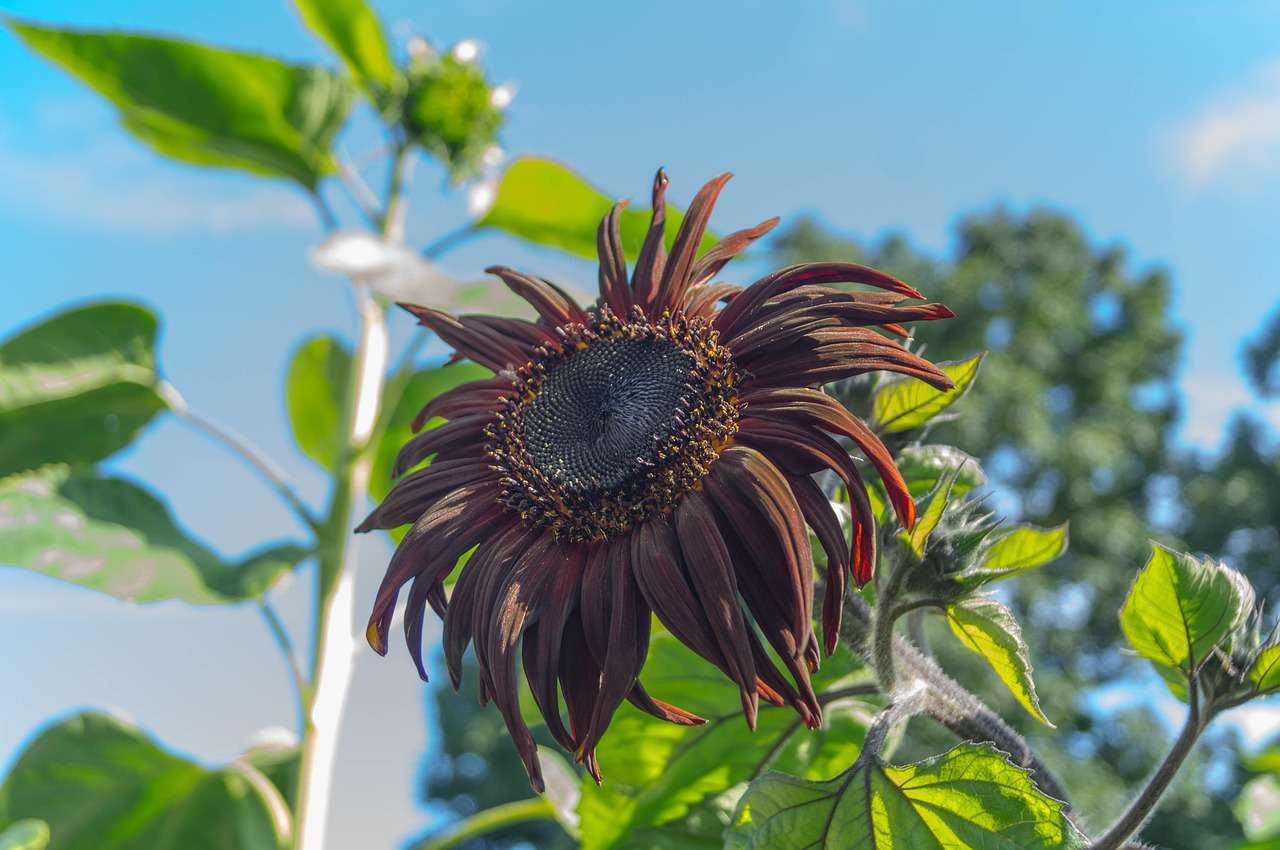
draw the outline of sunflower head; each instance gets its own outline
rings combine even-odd
[[[695,197],[667,255],[665,240],[665,176],[660,170],[653,184],[653,219],[630,276],[620,237],[621,202],[603,220],[599,229],[600,299],[584,308],[551,282],[501,266],[488,269],[537,310],[538,322],[474,315],[455,316],[427,307],[402,305],[457,351],[496,373],[439,395],[423,406],[394,470],[405,475],[358,530],[413,525],[396,550],[377,596],[367,635],[372,646],[383,654],[400,589],[410,583],[404,623],[411,654],[425,680],[421,636],[427,604],[443,619],[443,657],[456,688],[466,647],[473,643],[479,663],[481,700],[498,704],[535,787],[542,788],[535,744],[519,709],[517,659],[552,736],[600,781],[595,749],[621,701],[676,724],[694,725],[702,719],[649,695],[639,680],[648,646],[651,617],[739,685],[746,722],[754,728],[759,699],[793,707],[811,728],[821,723],[821,710],[809,680],[822,654],[813,627],[814,569],[808,535],[813,532],[828,556],[822,619],[825,651],[834,651],[848,576],[860,585],[871,579],[876,561],[874,521],[855,451],[876,470],[904,527],[914,524],[914,505],[887,449],[865,424],[821,389],[829,381],[875,371],[902,372],[944,389],[952,383],[942,372],[895,341],[907,322],[950,317],[942,304],[903,303],[922,296],[884,272],[849,263],[804,264],[779,270],[745,288],[712,280],[727,262],[777,224],[777,218],[727,236],[698,257],[712,206],[730,175],[710,181]],[[837,475],[853,519],[848,537],[815,473]],[[449,598],[442,583],[467,551],[470,555]],[[844,291],[836,283],[864,284],[873,290]],[[421,430],[435,416],[446,424]]]

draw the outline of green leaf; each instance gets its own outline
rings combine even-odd
[[[346,64],[353,74],[377,100],[385,90],[392,86],[396,73],[383,30],[375,14],[363,0],[293,0],[308,27],[323,39]]]
[[[707,846],[717,841],[736,800],[736,791],[725,798],[726,791],[749,781],[770,766],[817,778],[835,775],[857,757],[870,717],[870,707],[850,699],[829,702],[833,693],[850,682],[833,678],[853,662],[842,648],[813,679],[825,706],[826,722],[821,730],[807,731],[792,709],[761,705],[756,733],[747,729],[736,687],[715,668],[695,656],[668,634],[655,636],[641,678],[655,697],[697,713],[709,721],[701,727],[682,727],[657,720],[626,704],[618,711],[598,751],[604,784],[584,783],[578,809],[583,849],[667,847],[667,835],[681,836],[675,847]]]
[[[119,303],[105,303],[71,309],[23,330],[0,345],[0,477],[55,462],[89,464],[105,458],[131,443],[148,423],[167,406],[158,392],[160,382],[154,357],[157,318],[141,306]]]
[[[1252,842],[1272,841],[1280,836],[1280,781],[1276,776],[1268,775],[1254,778],[1243,787],[1233,807],[1233,812],[1240,823],[1247,839]]]
[[[553,247],[590,259],[597,259],[597,233],[600,222],[615,202],[566,167],[549,159],[526,157],[515,160],[506,171],[499,186],[494,204],[476,223],[477,227],[492,227],[537,244]],[[622,213],[620,226],[623,246],[628,260],[636,260],[648,228],[650,212],[629,208]],[[684,214],[668,205],[665,227],[668,248],[673,242]],[[702,240],[699,251],[706,251],[718,240],[709,233]]]
[[[1258,693],[1263,694],[1269,694],[1280,690],[1280,645],[1273,644],[1264,647],[1258,654],[1250,668],[1248,678]]]
[[[819,783],[772,772],[753,782],[741,799],[726,836],[725,850],[794,850],[835,847],[857,850],[1018,850],[1084,847],[1085,839],[1064,816],[1062,804],[1038,792],[1027,772],[1011,763],[1005,755],[984,745],[964,744],[947,753],[904,767],[889,766],[878,759],[857,762],[845,775]]]
[[[1053,727],[1041,708],[1035,689],[1027,646],[1022,637],[1021,628],[1008,608],[989,596],[976,594],[946,608],[949,626],[963,644],[984,658],[1021,704],[1032,716],[1049,726]]]
[[[240,757],[241,761],[255,769],[271,783],[288,806],[292,809],[296,802],[299,788],[302,752],[300,747],[263,746],[253,748]]]
[[[981,468],[978,459],[952,446],[938,444],[906,446],[895,456],[895,464],[914,498],[930,491],[937,481],[948,475],[954,475],[951,492],[953,496],[960,496],[987,483],[987,479]]]
[[[137,729],[100,713],[79,714],[44,730],[20,756],[0,790],[0,818],[38,818],[47,822],[60,850],[280,850],[283,836],[289,832],[287,811],[267,781],[249,767],[237,765],[211,770],[169,753]]]
[[[296,441],[305,454],[326,470],[334,470],[346,444],[346,436],[342,427],[343,408],[351,372],[351,355],[344,343],[332,336],[320,335],[305,340],[294,352],[288,368],[286,382],[286,406]]]
[[[369,491],[372,498],[379,501],[386,497],[393,484],[392,471],[397,453],[413,436],[411,423],[423,406],[436,396],[465,382],[493,377],[493,372],[468,361],[447,366],[416,371],[403,387],[389,386],[384,400],[380,440],[375,454],[371,472]],[[440,424],[444,420],[434,419],[424,425],[424,429]]]
[[[1155,545],[1152,556],[1138,575],[1120,613],[1121,625],[1129,641],[1140,654],[1157,664],[1177,669],[1186,677],[1194,673],[1216,647],[1223,645],[1237,628],[1244,624],[1253,609],[1255,593],[1246,578],[1233,569],[1211,560],[1202,560]]]
[[[918,501],[916,523],[912,530],[899,532],[901,536],[918,558],[922,558],[930,535],[937,527],[950,500],[952,486],[960,471],[957,467],[949,476],[939,479],[928,493]]]
[[[913,378],[898,378],[884,382],[876,391],[873,402],[872,428],[881,433],[895,433],[921,427],[938,416],[964,396],[975,379],[986,352],[962,361],[955,361],[935,364],[956,383],[955,389],[942,391]]]
[[[50,831],[47,823],[37,819],[24,819],[12,824],[0,832],[0,850],[45,850],[50,840]]]
[[[294,545],[273,546],[250,556],[238,564],[227,564],[177,527],[164,504],[151,493],[126,480],[70,470],[65,467],[48,467],[0,479],[0,564],[16,566],[137,603],[176,598],[199,604],[241,601],[264,593],[280,575],[308,556],[306,550]]]
[[[345,120],[351,100],[347,83],[321,67],[290,65],[265,56],[210,47],[199,43],[117,32],[51,28],[9,20],[11,28],[32,49],[71,72],[118,107],[123,126],[161,154],[200,165],[241,168],[257,174],[289,178],[314,191],[323,176],[336,170],[330,151],[333,139]]]
[[[967,586],[976,587],[989,582],[1006,579],[1050,562],[1066,551],[1068,544],[1068,525],[1064,524],[1055,528],[1045,529],[1029,526],[1015,526],[995,539],[983,561],[955,576],[960,581]]]

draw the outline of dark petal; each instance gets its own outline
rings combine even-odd
[[[652,193],[652,212],[651,222],[633,272],[632,285],[636,302],[649,313],[655,299],[666,263],[665,232],[665,192],[668,181],[664,171],[660,168],[655,177]]]
[[[569,618],[576,612],[579,602],[581,580],[586,558],[586,548],[581,545],[571,544],[563,547],[567,558],[552,579],[547,609],[537,626],[536,641],[532,632],[525,638],[524,655],[526,675],[531,691],[553,737],[564,749],[572,749],[576,743],[561,721],[557,688],[564,635]]]
[[[508,288],[531,304],[543,319],[554,327],[561,327],[572,323],[585,325],[588,321],[587,313],[562,289],[550,282],[504,266],[492,266],[485,269],[486,272],[500,277]]]
[[[769,299],[800,286],[846,282],[871,285],[918,299],[922,297],[914,288],[878,270],[852,263],[812,263],[793,266],[774,272],[751,285],[717,316],[716,326],[724,343],[729,343],[742,331],[754,324],[754,313]]]
[[[392,475],[398,477],[433,455],[446,451],[466,446],[482,447],[486,441],[485,428],[494,421],[494,414],[478,414],[458,418],[419,433],[401,448],[393,465]]]
[[[454,490],[472,488],[494,477],[487,459],[465,458],[454,460],[438,461],[405,477],[394,486],[380,505],[362,523],[357,530],[366,531],[374,528],[391,529],[414,521],[436,501]]]
[[[551,579],[563,565],[564,553],[549,532],[545,532],[522,555],[502,584],[489,616],[477,618],[476,641],[478,651],[484,647],[481,663],[490,673],[491,695],[503,718],[535,790],[541,793],[544,788],[535,742],[521,714],[516,659],[517,650],[527,629],[539,620],[546,608],[549,596],[547,590]]]
[[[465,564],[454,587],[448,615],[444,620],[442,639],[442,650],[454,690],[460,688],[463,655],[472,638],[474,624],[477,616],[487,616],[497,589],[528,545],[540,531],[530,528],[518,519],[480,543]],[[482,608],[478,600],[486,600],[486,605]]]
[[[785,607],[791,614],[790,629],[798,636],[811,631],[814,569],[808,535],[801,510],[781,472],[765,455],[745,445],[732,445],[723,451],[706,482],[709,494],[718,508],[725,513],[740,536],[756,551],[776,550],[781,558],[768,576],[776,584],[772,589],[774,597],[787,597],[791,603]]]
[[[520,366],[530,361],[533,349],[543,345],[560,343],[560,338],[551,328],[521,320],[485,315],[472,315],[463,317],[468,322],[478,327],[484,328],[504,338],[518,341],[525,352],[525,361],[515,360],[512,365]]]
[[[691,317],[711,318],[716,312],[721,301],[726,300],[742,291],[742,287],[737,285],[724,282],[718,282],[692,288],[687,291],[683,306],[684,313]]]
[[[420,431],[424,424],[432,418],[438,417],[448,420],[454,419],[465,414],[478,413],[482,409],[497,409],[498,398],[511,391],[513,385],[509,378],[496,376],[467,382],[439,394],[426,403],[411,423],[411,428],[414,433]]]
[[[612,587],[610,567],[610,552],[613,541],[596,541],[588,544],[586,561],[582,577],[580,592],[580,614],[587,646],[598,667],[604,667],[608,656],[609,624],[611,619]],[[624,536],[618,539],[621,545],[630,546],[628,536]]]
[[[874,541],[875,534],[861,534],[862,523],[853,523],[854,546],[846,544],[839,520],[822,490],[809,475],[786,475],[787,480],[804,514],[807,524],[811,527],[827,555],[828,564],[823,610],[823,628],[824,644],[828,655],[834,652],[837,642],[847,575],[850,568],[852,548],[854,559],[861,563],[864,557],[856,547],[861,539]],[[874,559],[874,542],[871,555]]]
[[[820,727],[822,718],[821,706],[813,689],[807,666],[798,662],[798,653],[785,651],[789,632],[779,631],[774,633],[778,641],[773,645],[797,684],[787,680],[777,668],[753,630],[750,634],[752,654],[759,677],[762,696],[767,695],[773,705],[790,705],[797,711],[807,728],[814,729]]]
[[[598,232],[599,272],[599,284],[602,304],[607,304],[617,316],[626,318],[634,302],[632,290],[628,284],[625,254],[622,246],[620,232],[620,216],[629,201],[623,200],[613,206],[610,211],[601,222]]]
[[[751,228],[737,231],[726,236],[704,254],[694,265],[690,273],[690,286],[695,287],[706,283],[717,274],[726,264],[757,239],[768,233],[780,222],[780,218],[775,217]]]
[[[799,388],[790,388],[745,394],[743,400],[747,403],[750,415],[784,423],[813,425],[850,439],[875,467],[883,482],[902,525],[909,529],[913,527],[915,518],[915,504],[889,450],[871,429],[830,396],[818,390]]]
[[[679,306],[688,287],[698,251],[705,234],[710,215],[719,194],[732,175],[727,173],[714,178],[701,189],[691,204],[682,222],[663,272],[653,307],[655,313],[659,314],[666,309],[674,310]]]
[[[778,305],[767,305],[758,311],[753,325],[739,334],[731,343],[736,357],[741,357],[756,349],[791,341],[797,336],[822,327],[847,326],[881,326],[893,328],[903,336],[908,335],[894,323],[950,317],[952,312],[940,304],[925,304],[898,308],[874,304],[865,304],[846,293],[836,293],[826,298],[798,299]]]
[[[565,746],[565,750],[576,750],[578,742],[584,739],[591,722],[599,692],[601,673],[600,666],[588,650],[582,628],[581,608],[571,614],[566,624],[561,645],[559,669],[560,684],[569,720],[570,745]]]
[[[940,390],[952,389],[955,383],[931,363],[908,351],[896,342],[867,329],[855,327],[823,327],[798,336],[766,358],[762,357],[759,349],[738,362],[751,373],[753,386],[765,387],[782,386],[804,386],[815,387],[836,380],[873,371],[892,371],[919,378]]]
[[[713,633],[729,666],[730,676],[740,687],[744,714],[751,729],[755,728],[758,705],[755,668],[749,651],[749,639],[739,600],[734,564],[713,518],[711,506],[705,494],[695,489],[685,493],[674,513],[675,525],[688,574]]]
[[[411,579],[432,585],[443,581],[461,555],[491,533],[504,514],[506,509],[495,500],[500,490],[495,486],[477,489],[473,492],[457,491],[439,501],[423,514],[401,541],[392,557],[378,591],[366,635],[372,647],[382,655],[387,652],[387,635],[399,590]]]
[[[511,338],[496,332],[482,323],[478,324],[469,316],[455,316],[443,311],[400,302],[400,306],[417,317],[420,324],[433,330],[446,342],[467,358],[496,372],[528,362],[530,354],[529,350]]]
[[[677,707],[651,697],[638,680],[627,697],[628,701],[642,711],[656,718],[682,726],[696,726],[706,724],[705,719]]]

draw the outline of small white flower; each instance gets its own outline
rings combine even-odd
[[[465,64],[473,63],[477,61],[480,55],[482,47],[479,41],[472,39],[466,39],[456,44],[451,52],[456,60]]]
[[[517,86],[513,83],[508,82],[500,85],[491,90],[489,99],[492,107],[498,110],[504,110],[510,106],[517,92]]]

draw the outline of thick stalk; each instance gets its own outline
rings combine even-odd
[[[351,532],[357,500],[366,493],[371,463],[368,447],[378,415],[388,355],[388,338],[384,311],[366,285],[356,285],[354,290],[361,321],[360,341],[354,357],[350,395],[346,404],[347,450],[337,469],[329,513],[320,534],[320,560],[316,584],[316,616],[313,635],[313,692],[304,739],[297,817],[297,850],[323,850],[339,732],[350,685],[358,643],[355,628],[354,593],[358,548]]]

